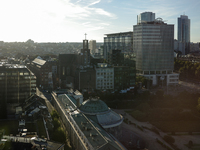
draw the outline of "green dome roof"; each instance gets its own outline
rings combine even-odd
[[[108,105],[107,107],[106,103],[101,100],[97,98],[92,98],[90,99],[89,99],[83,102],[81,105],[79,109],[84,113],[84,112],[87,113],[101,113],[109,110]]]

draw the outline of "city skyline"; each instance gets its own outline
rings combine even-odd
[[[30,0],[21,0],[17,1],[13,0],[6,0],[2,1],[2,8],[0,11],[1,20],[2,22],[0,30],[0,41],[9,42],[24,42],[30,39],[34,40],[36,42],[81,42],[85,37],[84,33],[87,33],[87,40],[95,40],[98,42],[103,42],[104,38],[104,34],[123,32],[133,31],[133,25],[137,25],[137,15],[143,12],[151,12],[155,13],[156,18],[161,17],[168,24],[174,24],[174,39],[177,39],[177,18],[181,15],[187,15],[191,21],[191,42],[200,42],[200,37],[198,34],[200,30],[200,19],[198,15],[200,11],[198,8],[200,5],[200,1],[195,0],[191,1],[186,0],[182,1],[162,0],[149,0],[145,1],[137,0],[133,1],[129,0],[124,1],[110,0],[63,0],[45,0],[41,1],[37,0],[32,1]]]

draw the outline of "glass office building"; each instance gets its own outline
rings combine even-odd
[[[143,23],[134,26],[133,39],[133,51],[135,52],[136,58],[136,69],[142,74],[165,74],[173,72],[174,66],[173,64],[174,60],[174,55],[173,57],[174,49],[174,25],[168,25],[161,20],[157,20],[153,22]]]
[[[190,19],[187,18],[189,17],[185,15],[181,15],[179,19],[178,17],[178,31],[177,36],[179,37],[177,37],[179,42],[185,43],[185,54],[188,54],[190,51]]]
[[[129,32],[123,32],[110,34],[106,34],[105,33],[106,37],[104,37],[104,59],[108,60],[108,53],[111,53],[112,50],[121,50],[122,53],[133,52],[133,32],[131,31]]]

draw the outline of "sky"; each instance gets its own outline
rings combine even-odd
[[[200,42],[200,0],[1,0],[0,19],[1,24],[0,27],[0,41],[9,42],[24,42],[31,38],[35,42],[81,42],[85,37],[85,33],[87,34],[86,38],[89,40],[95,40],[98,42],[103,42],[105,34],[122,32],[133,31],[133,25],[137,25],[137,15],[143,12],[152,12],[156,14],[156,18],[161,17],[168,24],[174,24],[174,38],[177,39],[177,18],[184,14],[188,16],[191,21],[190,27],[191,25],[190,42]]]

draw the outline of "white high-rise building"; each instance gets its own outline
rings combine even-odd
[[[90,39],[89,44],[90,53],[94,55],[95,54],[96,46],[96,40],[91,40]]]
[[[155,13],[149,12],[142,12],[144,13],[140,13],[137,17],[137,24],[145,22],[150,22],[155,20]]]

